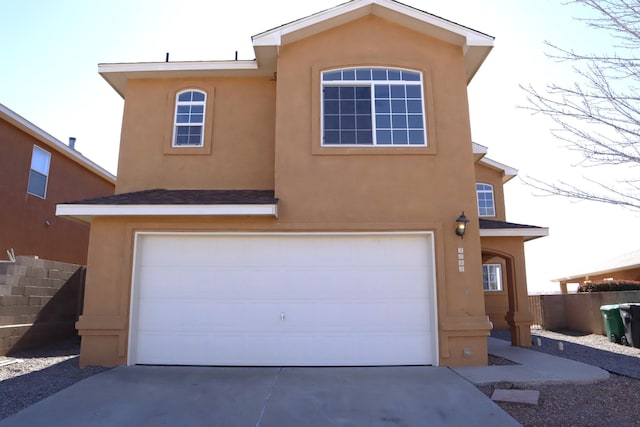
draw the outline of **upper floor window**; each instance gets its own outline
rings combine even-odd
[[[204,136],[204,123],[205,113],[206,93],[196,90],[189,90],[178,93],[176,101],[176,107],[174,127],[174,131],[173,146],[199,147],[203,146]]]
[[[387,68],[351,68],[338,70],[324,71],[322,75],[322,146],[363,146],[400,146],[405,145],[427,146],[423,94],[423,81],[421,72]]]
[[[28,184],[28,193],[45,199],[51,158],[51,154],[37,146],[34,146],[33,149]]]
[[[476,186],[478,205],[478,213],[480,217],[491,217],[495,216],[495,208],[494,199],[493,186],[488,184],[477,183]]]
[[[483,289],[486,291],[502,291],[502,283],[501,264],[483,264],[482,268],[483,270]]]

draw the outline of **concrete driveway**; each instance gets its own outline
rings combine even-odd
[[[316,426],[518,426],[517,422],[466,380],[447,368],[427,367],[319,368],[247,368],[134,366],[115,368],[84,380],[0,422],[0,427],[45,425],[50,426],[217,426],[294,427]]]

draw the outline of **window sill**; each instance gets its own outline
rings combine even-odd
[[[196,147],[194,146],[165,146],[164,154],[171,155],[206,155],[211,154],[211,144],[206,144],[203,146]]]
[[[350,146],[346,147],[342,146],[319,146],[314,144],[312,148],[312,154],[315,155],[435,155],[436,151],[434,147],[428,146],[362,146],[358,147],[354,146]]]

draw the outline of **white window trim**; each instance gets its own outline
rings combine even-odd
[[[394,67],[376,66],[371,66],[365,66],[338,68],[323,70],[320,74],[320,139],[322,147],[357,147],[361,148],[380,147],[386,148],[395,147],[416,148],[429,146],[428,139],[427,124],[425,104],[424,77],[422,71],[410,69]],[[422,126],[424,134],[424,144],[376,144],[377,138],[375,120],[376,115],[374,87],[376,83],[382,83],[392,85],[415,85],[420,87],[422,107]],[[325,84],[329,86],[358,86],[371,88],[371,96],[372,144],[324,144],[324,98],[323,91]],[[324,74],[339,71],[363,69],[369,69],[369,68],[412,72],[418,74],[420,78],[418,81],[400,80],[333,80],[325,82],[322,78]]]
[[[204,138],[206,118],[206,111],[207,93],[199,89],[192,88],[183,90],[177,93],[175,99],[175,106],[173,118],[173,128],[172,147],[177,148],[196,148],[204,146]],[[203,108],[202,117],[203,115],[202,123],[198,124],[186,123],[182,124],[178,124],[177,121],[178,107],[186,105],[192,106],[195,105],[201,105]],[[191,144],[182,145],[176,144],[177,132],[178,127],[194,127],[197,126],[201,126],[200,143],[197,145],[189,145]],[[204,101],[179,101],[179,96],[188,92],[197,92],[204,95]]]
[[[483,269],[483,290],[486,292],[499,292],[503,291],[502,268],[502,264],[490,263],[488,264],[484,264],[482,265]],[[496,277],[498,288],[499,289],[488,289],[484,287],[484,271],[485,267],[493,268],[497,270],[496,273]]]
[[[483,217],[487,218],[496,216],[495,199],[495,195],[494,186],[486,183],[478,182],[476,185],[476,193],[478,213],[479,217]],[[480,192],[485,193],[491,193],[491,200],[492,204],[491,208],[494,214],[490,215],[482,214],[480,210],[480,201],[479,194]],[[479,190],[477,185],[482,185],[490,187],[491,190]]]
[[[36,145],[33,146],[30,168],[29,171],[29,176],[27,188],[27,193],[34,196],[44,199],[46,199],[47,192],[48,188],[50,168],[51,164],[51,153],[47,151]],[[29,189],[29,184],[31,180],[31,173],[32,171],[45,176],[45,184],[44,188],[43,195],[32,193]],[[38,150],[46,155],[48,159],[47,163],[46,174],[33,168],[33,164],[34,154]]]

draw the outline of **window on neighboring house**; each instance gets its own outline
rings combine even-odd
[[[49,171],[50,168],[51,154],[35,145],[33,148],[28,184],[28,193],[45,199],[46,194]]]
[[[421,72],[387,68],[350,68],[346,69],[325,71],[322,74],[322,146],[403,146],[427,146],[423,91],[423,81]]]
[[[483,274],[483,289],[486,291],[502,291],[502,285],[501,264],[482,264]]]
[[[491,217],[495,216],[495,209],[493,187],[492,185],[478,183],[476,185],[478,205],[478,213],[480,217]]]
[[[203,146],[204,138],[204,125],[205,111],[206,93],[196,90],[189,90],[178,93],[176,101],[176,106],[173,145],[174,147],[199,147]]]

